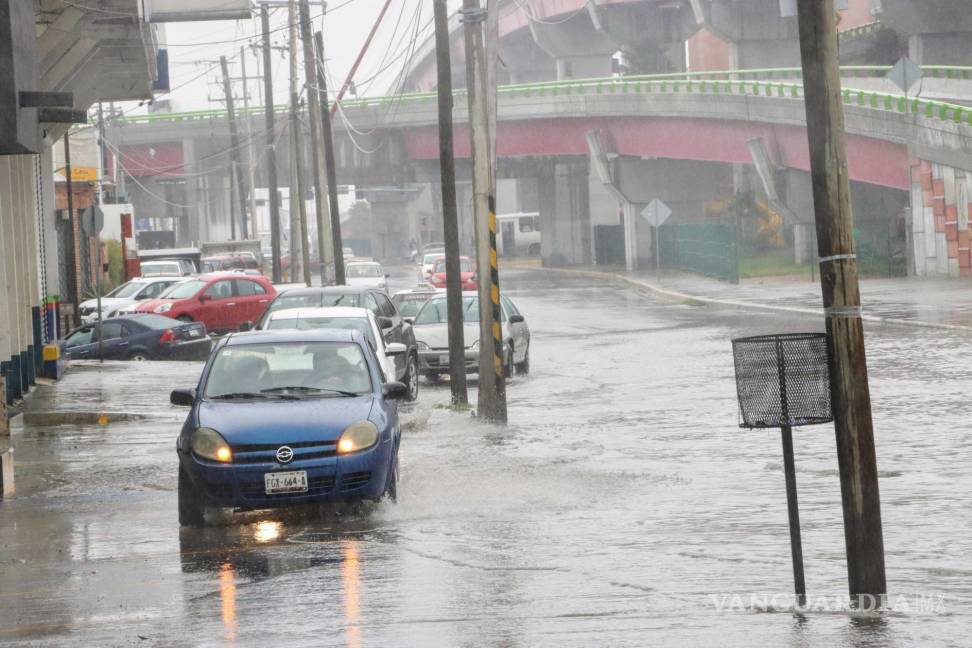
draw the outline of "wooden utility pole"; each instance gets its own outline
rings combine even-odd
[[[465,355],[463,311],[455,172],[453,120],[452,115],[453,105],[451,60],[448,27],[447,0],[434,0],[435,37],[437,57],[437,77],[439,144],[443,228],[446,262],[446,287],[448,319],[449,364],[452,405],[467,406],[468,400],[465,366]]]
[[[104,359],[102,298],[103,267],[100,236],[100,227],[95,224],[93,234],[95,245],[96,298],[97,318],[97,343],[99,363],[103,363]],[[97,205],[104,204],[105,132],[103,110],[103,103],[98,101],[98,141],[99,147],[98,182]],[[93,214],[91,222],[96,222]],[[93,232],[88,232],[90,237]]]
[[[297,61],[297,23],[298,17],[296,0],[288,0],[290,85],[290,141],[292,152],[290,209],[291,207],[291,281],[295,280],[300,267],[306,285],[311,286],[311,277],[309,257],[306,206],[304,198],[305,192],[305,181],[303,175],[303,161],[299,115],[299,99],[297,87],[298,66]]]
[[[506,424],[507,418],[504,366],[506,362],[502,331],[499,283],[496,248],[496,223],[493,185],[492,152],[488,93],[495,90],[488,87],[488,70],[485,39],[486,10],[480,6],[479,0],[463,0],[462,18],[464,23],[467,77],[467,90],[473,170],[474,207],[479,285],[480,339],[478,410],[480,416],[489,421]]]
[[[857,268],[853,237],[853,218],[850,204],[841,85],[838,72],[837,35],[833,0],[799,0],[798,10],[808,137],[823,301],[831,354],[831,386],[844,519],[849,591],[852,598],[875,597],[883,599],[887,592],[879,492]]]
[[[255,192],[255,157],[253,151],[252,121],[249,106],[249,80],[246,69],[246,59],[245,46],[240,46],[240,58],[243,92],[242,96],[244,111],[243,116],[247,155],[247,173],[249,220],[248,227],[254,238],[258,238],[258,227],[256,215]]]
[[[319,266],[322,286],[328,284],[327,269],[329,265],[327,257],[332,255],[328,243],[329,233],[328,216],[326,212],[328,208],[324,200],[324,192],[322,180],[320,117],[319,95],[316,91],[317,81],[316,59],[314,53],[309,5],[308,0],[299,0],[300,28],[300,36],[303,48],[305,83],[311,144],[311,169],[313,180],[316,217]]]
[[[264,86],[266,142],[266,157],[267,161],[271,238],[271,249],[272,279],[274,283],[282,282],[281,261],[279,194],[275,150],[275,121],[273,97],[273,85],[271,73],[271,48],[268,6],[264,3],[261,7],[261,22],[263,39],[262,48],[264,73],[263,78]]]
[[[240,154],[240,146],[238,125],[236,119],[235,108],[226,56],[220,56],[220,62],[223,78],[223,86],[230,133],[231,155],[231,168],[236,185],[238,197],[238,205],[240,210],[241,234],[244,240],[248,238],[246,207],[246,189],[242,173]],[[235,216],[231,213],[231,223],[235,221]]]
[[[336,164],[334,152],[332,127],[324,63],[324,54],[322,33],[318,31],[315,35],[315,39],[317,58],[317,72],[320,110],[322,123],[321,127],[326,173],[326,179],[329,202],[329,209],[336,285],[345,285],[345,274],[343,254],[343,239],[341,230],[336,175]]]
[[[75,212],[73,200],[73,187],[71,158],[70,135],[69,131],[64,133],[64,143],[66,190],[69,236],[69,249],[66,255],[68,263],[67,274],[69,293],[69,302],[72,307],[72,322],[74,327],[80,326],[81,322],[79,305],[80,297],[77,258],[77,216]],[[0,392],[0,398],[4,397],[5,392]]]

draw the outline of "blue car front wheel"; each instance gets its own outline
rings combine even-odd
[[[399,464],[397,448],[393,456],[392,463],[389,473],[388,482],[386,488],[385,495],[393,502],[397,502],[397,487],[399,479]]]
[[[204,514],[205,510],[193,485],[184,468],[180,464],[178,476],[178,506],[179,522],[181,526],[188,526],[199,527],[204,525],[205,519]]]

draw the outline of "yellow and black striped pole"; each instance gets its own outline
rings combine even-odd
[[[493,342],[495,389],[498,399],[502,404],[502,421],[506,419],[504,355],[505,351],[503,342],[499,279],[497,249],[497,222],[495,210],[495,198],[492,194],[488,196],[489,257],[490,265],[489,288],[492,316],[491,326]]]
[[[465,34],[467,79],[467,98],[469,109],[470,139],[473,168],[473,206],[475,215],[477,264],[479,278],[478,299],[480,312],[478,414],[483,420],[503,424],[507,422],[504,369],[504,350],[501,320],[501,308],[496,243],[494,153],[491,139],[489,93],[495,94],[495,88],[488,89],[484,25],[486,13],[478,0],[463,0],[462,19]]]

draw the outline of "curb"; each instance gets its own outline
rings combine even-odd
[[[646,289],[658,295],[678,300],[692,300],[707,304],[728,307],[790,314],[809,315],[823,317],[823,309],[772,305],[738,300],[724,299],[695,295],[661,287],[652,283],[619,273],[539,267],[539,269],[546,271],[580,275],[611,280],[639,288]],[[863,314],[861,320],[867,322],[916,328],[944,330],[972,333],[972,326],[929,322]]]

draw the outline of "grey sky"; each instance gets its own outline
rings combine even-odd
[[[260,41],[251,37],[260,33],[259,16],[250,20],[166,24],[162,38],[169,50],[171,86],[177,89],[167,96],[171,101],[173,110],[199,110],[222,106],[214,100],[222,96],[220,68],[215,63],[221,54],[230,58],[230,75],[240,76],[240,46]],[[393,0],[372,45],[355,76],[359,94],[378,95],[387,93],[409,56],[417,24],[419,29],[418,47],[432,31],[432,0]],[[384,0],[331,0],[326,20],[321,19],[321,6],[311,5],[311,14],[316,17],[314,30],[323,27],[330,88],[334,93],[343,81],[382,7]],[[275,100],[278,105],[286,103],[288,96],[288,63],[284,52],[275,51],[273,58]],[[273,45],[285,45],[287,40],[287,12],[285,7],[272,11],[271,19]],[[261,53],[247,49],[247,74],[253,76],[262,65]],[[249,84],[251,101],[258,102],[263,85],[255,80]],[[456,9],[461,0],[450,0],[450,10]],[[243,87],[237,83],[236,92],[239,97]],[[241,40],[217,44],[211,42]]]

